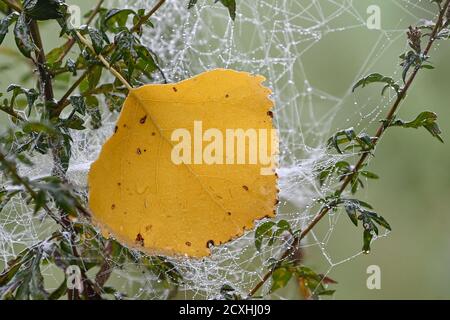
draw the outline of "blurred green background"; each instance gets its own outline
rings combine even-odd
[[[338,281],[335,299],[450,299],[450,293],[450,151],[448,144],[441,144],[424,130],[392,129],[384,138],[377,149],[376,156],[370,163],[370,170],[380,175],[381,180],[370,182],[359,197],[369,201],[390,223],[393,229],[389,236],[374,242],[370,255],[363,255],[337,266],[333,267],[329,276]],[[398,57],[405,49],[406,41],[402,30],[417,22],[418,18],[433,18],[434,6],[428,6],[422,1],[406,1],[366,0],[351,1],[337,0],[337,2],[350,3],[353,10],[363,18],[368,17],[366,10],[369,5],[377,4],[381,9],[382,31],[350,27],[356,22],[353,15],[343,15],[337,24],[349,27],[336,33],[328,33],[302,56],[310,84],[337,97],[347,97],[329,132],[358,123],[358,109],[361,101],[366,105],[363,115],[380,102],[380,87],[376,85],[353,95],[346,94],[366,61],[370,61],[362,70],[390,75],[396,70],[399,79]],[[400,111],[400,118],[411,119],[424,109],[438,113],[443,139],[450,143],[450,41],[442,42],[437,50],[432,51],[432,61],[437,69],[420,73]],[[327,246],[327,250],[335,262],[359,251],[362,242],[360,229],[356,230],[346,217],[342,215]],[[0,49],[0,91],[4,92],[9,83],[22,81],[21,77],[27,69],[10,53],[8,48],[14,48],[13,41],[9,35]],[[369,290],[366,285],[367,274],[366,270],[369,265],[378,265],[381,269],[381,290]],[[306,251],[306,263],[320,270],[326,270],[330,267],[319,251],[313,249]],[[49,22],[42,33],[47,49],[60,42],[53,25]],[[372,132],[376,124],[363,121],[360,126]],[[78,4],[84,9],[90,6],[90,1],[66,1]],[[326,220],[319,225],[319,233],[328,230],[329,224]],[[290,287],[286,293],[296,299],[296,288]],[[326,107],[317,104],[318,112],[326,113]],[[324,1],[322,10],[326,12],[328,3]],[[294,79],[303,85],[304,79]],[[350,124],[345,120],[350,117]]]

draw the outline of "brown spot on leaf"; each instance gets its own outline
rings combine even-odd
[[[147,225],[145,228],[145,229],[147,232],[151,230],[152,229],[152,225]]]
[[[229,94],[227,94],[226,93],[225,98],[229,98]]]
[[[118,129],[118,126],[115,126],[114,131],[114,133],[117,133]]]
[[[191,246],[191,242],[187,241],[185,244],[187,244],[185,245],[190,247]]]
[[[206,244],[206,247],[209,248],[212,246],[214,246],[214,241],[212,240],[208,240]]]
[[[112,210],[114,210],[116,206],[114,205],[116,204],[112,204],[111,207]]]
[[[232,215],[231,212],[227,212],[227,213],[230,217]]]
[[[121,186],[121,182],[118,182],[117,185],[120,186]]]
[[[143,154],[142,153],[140,148],[137,148],[137,154],[139,155]]]
[[[176,92],[178,91],[176,87],[172,87],[173,91]]]
[[[157,134],[154,132],[153,131],[151,135],[154,136]]]
[[[144,247],[144,239],[140,233],[138,233],[136,237],[135,244],[136,242],[136,246],[137,245]]]
[[[250,189],[245,185],[242,186],[244,190],[248,191]]]
[[[146,114],[145,116],[141,118],[139,122],[141,123],[139,124],[144,124],[146,122],[147,116]]]
[[[273,112],[272,111],[268,111],[267,114],[269,117],[273,118]]]

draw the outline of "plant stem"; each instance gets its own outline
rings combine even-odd
[[[280,262],[291,256],[300,243],[306,236],[317,224],[331,210],[332,206],[323,206],[308,225],[301,233],[299,236],[295,237],[290,248],[285,251],[278,260]],[[386,122],[389,123],[393,120],[399,107],[406,96],[408,91],[413,83],[420,69],[420,65],[417,65],[413,70],[400,93],[397,96],[395,101],[389,110],[386,117]],[[450,10],[450,0],[446,0],[445,4],[441,7],[437,21],[431,34],[427,45],[423,55],[427,56],[435,41],[447,10]],[[370,153],[364,152],[359,159],[351,173],[346,177],[337,191],[335,195],[340,196],[351,182],[353,178],[365,163]],[[250,297],[254,296],[257,291],[269,280],[279,263],[272,267],[263,277],[251,290],[248,295]],[[382,123],[376,132],[375,138],[373,142],[374,146],[379,142],[386,129],[385,123]]]
[[[133,27],[131,30],[131,32],[138,32],[144,23],[146,23],[151,16],[164,4],[166,0],[159,0],[153,8],[145,15],[141,18],[139,20]]]
[[[0,106],[0,110],[11,116],[16,119],[23,122],[25,121],[27,121],[13,110],[14,109],[9,108],[5,108]]]
[[[88,68],[72,85],[59,101],[56,106],[55,110],[55,114],[59,116],[62,111],[67,105],[66,103],[69,98],[82,82],[89,74],[92,68]]]
[[[0,0],[3,2],[9,7],[14,10],[18,12],[21,12],[22,10],[20,6],[16,3],[12,1],[8,0]]]

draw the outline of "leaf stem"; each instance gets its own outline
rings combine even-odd
[[[331,210],[332,206],[323,206],[308,225],[301,233],[299,236],[295,237],[291,247],[284,252],[278,260],[279,262],[265,274],[262,278],[250,291],[248,295],[250,297],[254,296],[263,285],[269,280],[279,263],[291,256],[293,254],[300,243],[306,236],[317,224]],[[388,123],[393,119],[401,103],[406,96],[408,91],[413,83],[420,69],[420,65],[415,67],[395,101],[387,113],[386,119]],[[435,41],[447,10],[450,10],[450,0],[446,0],[446,1],[439,13],[438,19],[432,32],[425,50],[423,51],[424,56],[427,56]],[[351,173],[343,180],[342,184],[335,194],[339,197],[351,182],[354,176],[361,168],[365,163],[370,153],[366,152],[360,158]],[[382,123],[377,130],[373,144],[376,145],[386,130],[384,123]]]

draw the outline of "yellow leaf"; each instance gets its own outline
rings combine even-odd
[[[175,84],[150,84],[131,90],[124,104],[114,134],[105,144],[97,161],[92,165],[89,175],[89,203],[95,223],[122,242],[151,254],[180,255],[199,257],[210,255],[210,245],[220,245],[242,235],[244,231],[253,228],[254,220],[274,216],[278,190],[275,170],[278,151],[278,136],[274,133],[271,109],[274,103],[268,98],[271,90],[261,85],[264,77],[231,70],[216,69]],[[243,145],[239,145],[239,138],[227,139],[238,132],[245,132],[250,136]],[[268,163],[260,151],[256,158],[252,152],[265,146],[272,162]],[[257,141],[251,138],[256,131]],[[258,143],[256,150],[252,141]],[[244,156],[240,151],[244,145]]]

